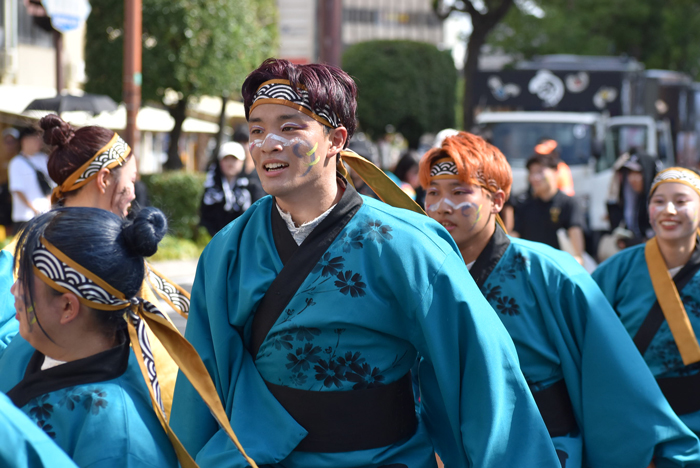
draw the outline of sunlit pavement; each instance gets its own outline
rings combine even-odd
[[[155,270],[156,270],[189,292],[191,290],[196,270],[197,260],[184,260],[180,261],[173,261],[153,262],[152,264]],[[161,310],[169,316],[179,330],[184,334],[186,325],[186,320],[177,313],[163,301],[160,301]]]

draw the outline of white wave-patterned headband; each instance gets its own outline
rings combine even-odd
[[[680,183],[690,187],[700,195],[700,176],[691,170],[679,167],[672,167],[659,172],[653,180],[650,192],[650,197],[661,183]]]
[[[100,170],[104,168],[111,169],[124,163],[132,150],[129,146],[116,132],[111,140],[92,157],[66,179],[61,185],[54,188],[52,195],[52,203],[55,203],[64,197],[65,193],[76,190],[84,185],[94,178]]]
[[[89,307],[101,310],[116,310],[123,309],[132,303],[125,295],[91,272],[75,262],[41,236],[32,254],[32,260],[34,272],[41,280],[54,289],[63,293],[69,292],[75,294],[81,303]]]
[[[284,105],[295,109],[311,117],[324,125],[334,128],[336,128],[342,125],[338,116],[326,105],[322,108],[318,107],[314,108],[311,106],[308,93],[301,84],[298,93],[291,85],[290,80],[278,79],[274,79],[264,82],[259,86],[253,99],[253,103],[248,111],[251,112],[257,105],[269,103]]]

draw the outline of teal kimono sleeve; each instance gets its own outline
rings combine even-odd
[[[461,258],[455,252],[450,252],[422,295],[415,318],[419,326],[417,347],[422,356],[419,375],[422,402],[421,415],[427,426],[436,449],[446,466],[490,468],[517,467],[560,467],[559,463],[549,435],[521,371],[513,343],[504,327],[473,281]]]
[[[250,355],[244,346],[240,330],[229,323],[226,283],[226,262],[216,258],[217,252],[208,257],[206,251],[199,263],[192,291],[192,301],[185,335],[199,353],[210,374],[233,428],[246,453],[260,465],[276,463],[285,458],[307,434],[269,392]],[[181,442],[201,467],[244,467],[248,466],[232,442],[215,420],[202,400],[186,378],[180,372],[176,385],[170,423]]]
[[[23,468],[78,468],[75,464],[49,437],[45,432],[38,427],[36,423],[28,418],[22,411],[15,407],[8,397],[0,392],[0,441],[0,467]]]
[[[13,273],[13,256],[8,252],[4,250],[0,250],[0,356],[13,338],[19,331],[19,323],[15,318],[16,311],[14,305],[14,299],[11,292],[11,288],[14,282]]]
[[[570,275],[547,283],[535,273],[531,279],[533,283],[547,284],[547,290],[542,293],[548,295],[551,312],[543,315],[558,350],[562,369],[577,420],[584,436],[584,448],[587,462],[590,467],[645,467],[653,460],[658,468],[688,466],[696,466],[700,463],[698,439],[678,418],[664,397],[650,371],[626,331],[592,278],[571,260]]]

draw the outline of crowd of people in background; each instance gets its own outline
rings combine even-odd
[[[528,171],[528,190],[510,195],[500,215],[510,235],[543,243],[568,252],[591,272],[596,262],[601,262],[623,249],[644,242],[653,236],[646,204],[652,180],[660,168],[657,161],[640,149],[633,148],[619,156],[613,167],[615,174],[610,184],[607,206],[610,231],[587,246],[586,241],[590,234],[587,230],[586,217],[582,204],[575,196],[575,189],[570,167],[560,158],[556,141],[545,137],[540,139],[526,163]],[[6,160],[6,179],[0,185],[0,223],[9,235],[16,233],[32,218],[50,209],[50,194],[55,184],[49,175],[47,166],[48,158],[38,129],[30,126],[20,128],[8,127],[2,133]],[[254,203],[265,195],[250,154],[248,128],[238,125],[230,139],[216,148],[206,172],[199,212],[200,224],[212,236],[243,213]],[[418,167],[423,155],[414,149],[405,149],[398,153],[393,167],[382,167],[379,147],[361,133],[357,133],[349,143],[349,148],[379,167],[409,196],[424,208],[425,191],[418,180]],[[147,190],[142,182],[136,181],[134,206],[149,206]],[[350,175],[359,193],[377,198],[375,194],[352,169]],[[437,135],[434,140],[436,147],[447,137],[456,135],[457,130],[447,129]]]
[[[425,152],[410,148],[396,154],[378,148],[356,127],[357,85],[343,70],[323,64],[300,65],[269,58],[248,76],[241,88],[247,122],[213,150],[202,193],[199,222],[213,238],[202,253],[190,295],[147,262],[167,231],[168,219],[141,194],[134,151],[115,131],[96,126],[75,128],[54,114],[42,118],[38,126],[4,130],[2,137],[9,160],[6,186],[0,190],[0,210],[14,242],[0,252],[0,432],[0,465],[14,467],[221,467],[352,468],[517,467],[595,468],[700,467],[700,304],[700,174],[684,167],[663,168],[640,148],[618,155],[606,200],[611,230],[599,239],[591,237],[569,166],[560,157],[557,142],[543,134],[527,160],[527,189],[512,195],[513,175],[508,156],[478,134],[445,128]],[[184,337],[161,310],[165,304],[188,321]]]

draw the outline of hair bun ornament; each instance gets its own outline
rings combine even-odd
[[[43,139],[46,144],[53,146],[64,146],[68,144],[74,135],[75,132],[71,125],[63,120],[57,114],[49,114],[41,119],[39,123],[44,132]]]
[[[156,253],[158,248],[159,243],[167,232],[167,220],[164,214],[158,209],[151,207],[141,208],[132,221],[126,221],[122,231],[122,235],[126,246],[132,253],[144,257],[149,257]]]

